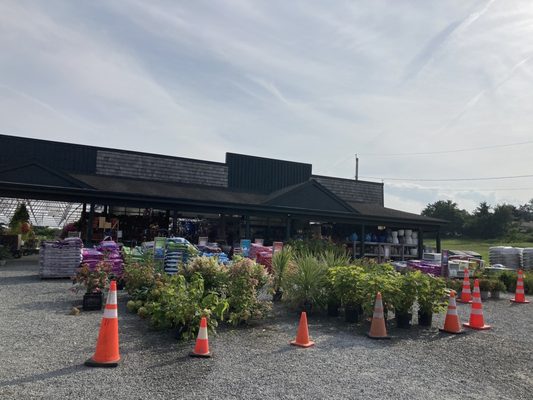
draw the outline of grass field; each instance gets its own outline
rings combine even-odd
[[[528,247],[533,247],[533,242],[508,242],[500,240],[496,240],[456,239],[442,239],[442,249],[451,250],[469,250],[474,251],[482,255],[483,260],[489,261],[488,255],[489,247],[497,246]]]

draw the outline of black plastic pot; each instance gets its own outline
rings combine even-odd
[[[432,325],[432,319],[433,313],[428,313],[419,311],[418,314],[418,325],[422,326],[426,326],[428,327]]]
[[[306,301],[306,302],[301,303],[299,312],[305,312],[308,314],[310,314],[312,310],[313,306],[314,305],[310,302]]]
[[[395,315],[396,319],[396,323],[398,328],[407,329],[411,328],[411,324],[412,314],[410,313],[396,313]]]
[[[344,310],[345,314],[345,322],[351,323],[355,323],[359,322],[360,317],[361,313],[361,307],[359,306],[353,306],[347,305]]]
[[[283,293],[281,290],[277,290],[273,295],[273,299],[272,297],[273,302],[276,302],[281,301],[283,294]]]
[[[501,292],[499,291],[492,291],[491,294],[491,298],[494,299],[498,299],[502,298],[500,296]]]
[[[480,296],[482,300],[488,300],[489,296],[489,291],[480,291]]]
[[[182,325],[179,325],[175,330],[175,337],[177,340],[181,340],[183,334],[186,329],[186,326]]]
[[[84,294],[83,301],[82,309],[85,311],[92,311],[101,310],[103,302],[103,295],[100,291],[100,293],[88,293]]]
[[[339,315],[339,310],[340,304],[336,302],[329,302],[327,308],[327,312],[328,316],[333,317],[338,317]]]

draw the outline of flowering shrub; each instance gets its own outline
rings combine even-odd
[[[72,289],[76,293],[83,289],[88,293],[100,293],[109,286],[109,276],[111,272],[111,263],[104,261],[100,261],[95,265],[94,269],[90,269],[88,265],[84,263],[78,269],[76,275],[72,279],[74,286]]]
[[[262,318],[270,308],[271,303],[266,301],[260,301],[258,298],[258,293],[266,284],[270,282],[270,277],[263,266],[249,259],[244,258],[233,262],[229,268],[228,287],[227,295],[229,304],[229,322],[235,325],[247,321],[252,318]]]
[[[225,293],[227,288],[228,274],[228,268],[218,262],[218,259],[214,257],[196,257],[191,259],[188,263],[183,266],[182,273],[188,281],[191,281],[193,276],[197,273],[201,275],[204,281],[204,287],[206,291],[213,291],[221,295]]]

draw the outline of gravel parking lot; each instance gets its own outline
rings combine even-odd
[[[298,315],[276,308],[272,317],[251,327],[236,329],[222,328],[218,335],[209,337],[214,357],[210,359],[192,359],[187,356],[195,342],[177,343],[171,332],[156,332],[146,322],[125,311],[126,294],[119,294],[119,311],[121,364],[116,369],[91,369],[82,363],[93,354],[102,312],[85,312],[78,316],[68,315],[70,308],[82,296],[69,293],[69,280],[40,280],[37,274],[37,258],[26,257],[9,263],[0,270],[0,398],[5,399],[157,399],[184,398],[207,399],[321,399],[326,398],[377,399],[531,399],[533,384],[533,305],[512,305],[506,300],[484,302],[485,321],[493,326],[493,330],[454,336],[439,333],[435,327],[442,323],[443,315],[435,319],[433,329],[390,330],[392,341],[372,341],[364,336],[368,326],[356,326],[323,316],[309,316],[309,330],[317,346],[307,349],[294,348],[287,343],[295,337]],[[459,313],[463,321],[468,320],[469,306],[459,305]]]

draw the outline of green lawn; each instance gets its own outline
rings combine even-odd
[[[482,255],[483,260],[489,261],[488,255],[489,247],[498,246],[526,247],[533,247],[533,242],[508,242],[500,240],[496,240],[456,239],[442,239],[442,249],[451,250],[469,250],[474,251]]]

